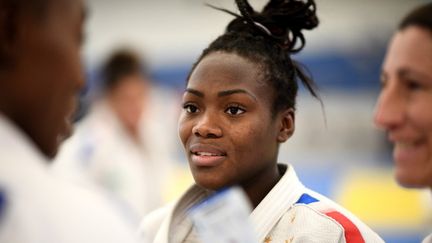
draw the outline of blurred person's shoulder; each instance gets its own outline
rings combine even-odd
[[[99,154],[114,149],[115,152],[118,138],[117,134],[119,129],[114,115],[107,105],[102,99],[93,104],[86,115],[74,125],[75,129],[71,137],[66,140],[61,146],[58,154],[53,164],[53,168],[57,172],[66,174],[74,171],[78,171],[78,174],[92,166]]]
[[[71,243],[80,242],[84,243],[97,242],[136,242],[133,238],[138,222],[132,222],[125,218],[102,196],[92,192],[75,186],[54,176],[49,169],[49,161],[40,154],[33,144],[21,131],[5,118],[0,116],[0,178],[0,184],[3,201],[1,207],[0,242],[58,242]]]
[[[0,222],[0,242],[62,242],[69,243],[80,242],[84,243],[97,242],[137,242],[134,238],[135,226],[132,222],[130,222],[100,197],[88,191],[69,185],[59,180],[52,180],[53,185],[44,187],[37,186],[28,189],[36,193],[15,192],[8,193],[7,210],[5,214],[4,222]]]
[[[106,139],[110,139],[121,127],[120,122],[112,109],[105,99],[99,99],[94,102],[90,107],[88,112],[81,120],[77,122],[75,132],[83,138],[90,136],[96,143],[106,142]]]
[[[2,236],[0,236],[0,242],[22,242],[21,239],[25,242],[29,239],[35,239],[35,242],[63,242],[67,243],[80,242],[84,243],[97,242],[136,242],[134,238],[135,233],[135,229],[138,223],[126,218],[114,205],[101,195],[92,192],[92,191],[77,187],[65,181],[52,177],[47,172],[44,184],[35,184],[31,185],[27,184],[28,190],[23,190],[19,187],[22,190],[7,191],[8,194],[7,209],[5,221],[0,226]],[[2,241],[4,236],[6,241]],[[18,236],[20,240],[16,240]]]

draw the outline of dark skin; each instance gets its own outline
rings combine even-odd
[[[257,174],[255,178],[253,178],[249,181],[246,181],[241,184],[242,187],[246,193],[254,208],[259,204],[262,200],[271,190],[275,186],[282,176],[277,166],[276,159],[274,165],[267,173]],[[286,124],[282,125],[282,137],[292,136],[293,131],[290,130],[293,129],[294,123],[294,113],[292,109],[287,109],[289,110],[285,110],[285,114],[280,114],[282,120],[281,122]],[[283,137],[281,141],[287,141]]]
[[[192,73],[183,97],[183,105],[184,109],[179,120],[179,134],[186,151],[190,167],[196,183],[202,187],[211,190],[217,190],[228,186],[241,185],[255,208],[279,180],[281,176],[277,167],[277,158],[279,145],[287,140],[294,133],[294,112],[292,108],[288,108],[273,114],[272,108],[273,100],[273,89],[262,78],[259,65],[252,62],[235,54],[216,52],[210,54],[201,60]]]
[[[45,157],[50,158],[54,157],[60,144],[71,132],[71,118],[76,106],[78,92],[84,84],[81,63],[80,50],[83,37],[84,9],[82,0],[58,0],[49,1],[43,11],[35,11],[23,2],[14,7],[6,1],[0,1],[0,53],[3,62],[0,68],[0,112],[24,132],[36,146]]]

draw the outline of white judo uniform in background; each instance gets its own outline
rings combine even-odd
[[[303,186],[297,177],[293,168],[285,165],[279,165],[280,171],[284,174],[280,180],[253,211],[250,216],[251,221],[256,231],[259,241],[265,243],[302,243],[306,242],[327,243],[360,243],[364,242],[373,243],[384,242],[376,233],[349,212],[329,199]],[[198,242],[195,231],[186,211],[209,195],[207,192],[195,184],[174,204],[155,211],[143,220],[139,231],[144,234],[150,242],[159,243]]]
[[[125,219],[106,199],[61,180],[50,173],[47,160],[24,134],[0,114],[0,189],[2,196],[2,202],[0,216],[0,242],[5,243],[114,243],[122,242],[127,243],[137,242],[134,237],[135,228],[133,224]]]
[[[427,236],[422,242],[423,243],[432,243],[432,234],[431,234]]]
[[[151,105],[144,115],[140,132],[141,145],[136,142],[129,136],[119,120],[105,101],[101,100],[93,105],[88,115],[81,121],[77,125],[73,136],[63,144],[57,157],[53,164],[53,168],[56,174],[85,186],[92,186],[98,188],[112,196],[114,200],[123,205],[127,212],[138,220],[147,213],[162,205],[164,201],[162,195],[171,179],[170,172],[175,163],[172,155],[176,148],[173,144],[175,137],[167,134],[174,134],[175,128],[167,124],[175,120],[170,118],[174,113],[167,114],[170,107],[160,107],[165,104]],[[172,102],[173,98],[165,100],[165,103]],[[161,109],[153,111],[156,107]],[[153,95],[162,95],[158,93]],[[163,114],[154,114],[158,112]]]

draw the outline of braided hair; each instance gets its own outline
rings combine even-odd
[[[240,15],[227,10],[209,6],[235,16],[235,19],[229,23],[224,34],[220,36],[215,40],[206,48],[193,66],[187,80],[198,64],[202,59],[211,53],[216,52],[234,53],[251,61],[262,68],[264,80],[271,85],[274,91],[274,98],[272,110],[273,115],[282,110],[288,108],[295,108],[298,89],[298,80],[306,87],[311,94],[321,102],[321,100],[316,90],[316,86],[312,79],[307,75],[300,64],[291,58],[291,54],[297,53],[302,50],[306,42],[302,30],[310,30],[316,27],[319,23],[316,13],[316,6],[314,0],[272,0],[265,6],[261,12],[256,12],[248,2],[247,0],[235,0],[237,6],[240,12]]]

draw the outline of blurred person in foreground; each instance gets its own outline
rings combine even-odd
[[[307,188],[300,182],[292,165],[278,162],[279,146],[291,138],[295,130],[295,120],[296,100],[299,82],[303,84],[311,95],[319,99],[314,83],[295,60],[291,59],[293,54],[302,50],[305,44],[303,31],[314,29],[318,24],[315,1],[287,0],[289,1],[269,0],[261,12],[256,12],[246,0],[235,0],[241,14],[232,13],[235,17],[228,25],[225,32],[211,43],[203,52],[191,69],[183,96],[183,108],[179,120],[179,134],[195,183],[176,202],[151,214],[142,220],[141,231],[154,242],[199,242],[200,225],[194,224],[187,215],[202,202],[224,188],[238,185],[243,189],[253,209],[250,219],[256,231],[258,242],[383,242],[378,235],[351,213],[334,202],[314,191]],[[228,230],[217,229],[219,234],[226,234]]]
[[[168,178],[170,164],[169,153],[169,136],[162,135],[169,127],[157,127],[169,121],[169,114],[164,114],[166,119],[149,114],[154,102],[150,97],[154,90],[148,72],[137,54],[130,49],[115,50],[103,66],[102,71],[103,80],[101,97],[92,104],[89,113],[78,123],[75,133],[62,147],[59,155],[54,163],[54,168],[60,175],[84,186],[95,187],[108,195],[123,207],[125,214],[130,216],[137,221],[148,212],[163,204],[162,193]],[[163,107],[157,112],[162,113],[168,113],[168,107]]]
[[[83,29],[85,14],[83,0],[0,0],[0,164],[0,243],[60,243],[135,242],[133,226],[115,211],[113,207],[102,198],[75,187],[53,176],[48,169],[49,161],[56,155],[59,145],[71,132],[71,117],[74,112],[77,94],[83,85],[80,57],[80,49],[83,39]]]
[[[387,53],[383,64],[381,77],[382,89],[377,104],[374,120],[377,125],[387,131],[389,140],[394,144],[393,155],[395,166],[395,178],[403,187],[426,188],[432,188],[432,2],[411,11],[401,22],[389,45]],[[432,235],[429,235],[423,242],[432,242]]]

